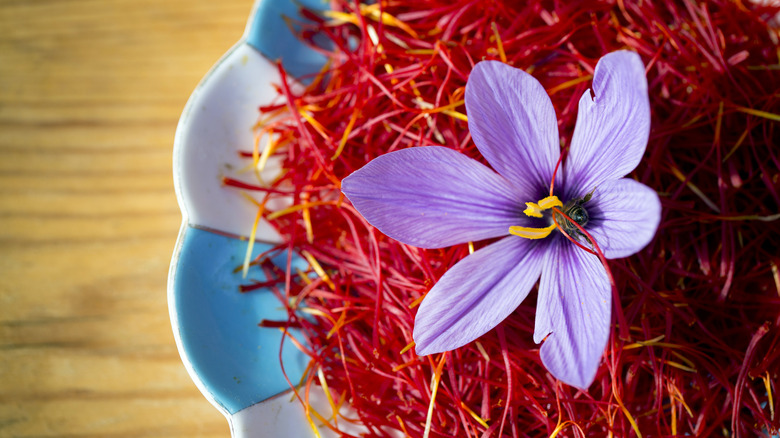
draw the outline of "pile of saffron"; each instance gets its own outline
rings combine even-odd
[[[309,263],[309,272],[269,265],[266,254],[251,262],[245,293],[269,285],[289,312],[287,321],[261,321],[262,330],[281,329],[312,359],[302,382],[291,382],[304,406],[311,385],[320,385],[329,395],[329,411],[306,410],[312,424],[342,432],[350,423],[361,424],[367,436],[493,437],[546,436],[758,436],[775,434],[780,426],[777,383],[780,364],[780,172],[780,53],[777,28],[780,9],[744,1],[530,2],[420,0],[416,2],[332,2],[333,9],[321,15],[311,14],[301,38],[308,41],[329,39],[328,64],[302,91],[291,88],[286,78],[279,86],[280,104],[261,109],[256,148],[243,153],[253,168],[264,167],[270,156],[282,160],[280,177],[253,186],[228,177],[224,183],[245,191],[258,203],[258,214],[275,226],[285,241],[277,250],[293,249]],[[413,147],[444,146],[486,163],[471,141],[464,104],[465,85],[474,64],[487,58],[521,68],[541,82],[554,103],[564,155],[576,121],[578,100],[590,86],[597,59],[618,49],[638,52],[646,67],[652,119],[650,137],[643,160],[629,176],[657,191],[663,213],[657,234],[647,247],[629,258],[608,261],[620,298],[613,303],[611,335],[594,381],[586,392],[559,382],[540,363],[539,346],[533,342],[536,290],[499,326],[473,342],[450,352],[418,357],[412,343],[415,312],[427,292],[458,260],[491,242],[476,242],[439,249],[419,249],[384,236],[357,213],[340,191],[341,180],[373,159],[388,152]],[[252,283],[251,272],[260,268],[276,280]],[[277,210],[266,208],[277,197],[293,203]]]

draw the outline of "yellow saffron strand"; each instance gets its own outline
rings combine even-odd
[[[613,379],[612,389],[612,393],[619,407],[629,422],[638,438],[642,438],[642,435],[635,420],[623,403],[618,394],[616,385]]]
[[[673,436],[677,436],[677,408],[675,405],[676,400],[674,397],[670,397],[671,424],[671,431]]]
[[[308,113],[306,109],[302,108],[299,111],[300,115],[307,121],[309,122],[311,126],[315,129],[322,138],[328,140],[331,136],[327,132],[326,128],[316,120],[313,116]]]
[[[476,421],[485,428],[489,428],[489,427],[488,423],[472,410],[463,402],[461,400],[460,406]]]
[[[303,220],[304,222],[307,240],[310,244],[314,242],[313,228],[311,220],[310,210],[307,208],[305,208],[302,213]]]
[[[380,11],[380,4],[376,3],[368,5],[360,3],[360,11],[362,15],[370,18],[378,22],[381,21],[383,24],[401,29],[415,39],[419,38],[415,31],[408,25],[404,22],[393,16],[383,11]]]
[[[310,279],[308,275],[299,268],[296,267],[296,272],[299,278],[300,278],[308,285],[312,284],[312,280]]]
[[[670,399],[675,399],[680,402],[688,414],[692,419],[694,415],[692,411],[685,401],[682,394],[676,386],[670,384],[670,395],[671,395]],[[674,392],[674,394],[671,393]]]
[[[404,434],[404,438],[406,438],[410,437],[410,436],[406,429],[405,424],[402,419],[399,415],[396,415],[396,418]]]
[[[416,345],[414,341],[412,341],[400,351],[400,354],[402,354],[406,352],[412,348]]]
[[[312,254],[305,250],[302,250],[301,253],[324,283],[325,283],[333,290],[335,290],[335,286],[325,271],[319,263]]]
[[[271,213],[267,217],[268,220],[272,220],[285,215],[304,209],[325,205],[332,205],[336,204],[332,201],[316,201],[310,203],[293,205],[293,206]]]
[[[407,49],[404,53],[411,55],[435,55],[438,51],[434,49]]]
[[[422,99],[417,99],[417,101],[421,107],[425,107],[423,112],[429,114],[448,111],[453,110],[458,107],[464,105],[465,101],[461,99],[453,103],[443,106],[438,107],[434,107],[433,105],[426,102],[422,101]],[[429,108],[425,108],[426,106]]]
[[[428,409],[423,438],[428,438],[429,436],[432,422],[432,418],[434,409],[436,396],[442,372],[446,357],[446,353],[441,355],[442,356],[435,370],[434,374],[432,378],[431,400]]]
[[[720,208],[700,190],[697,186],[687,179],[677,167],[671,165],[670,169],[675,177],[685,184],[695,194],[709,207],[714,211],[719,214],[721,213]]]
[[[424,299],[425,295],[423,295],[414,300],[412,303],[410,303],[408,307],[411,309],[412,309],[419,305],[422,301]]]
[[[463,113],[452,110],[443,110],[442,113],[443,114],[450,116],[456,119],[461,120],[468,123],[468,119],[467,115],[463,114]]]
[[[309,413],[314,416],[315,419],[319,421],[321,425],[329,424],[329,421],[325,418],[318,412],[314,409],[310,407],[309,409]],[[311,425],[315,425],[316,428],[316,426],[312,418],[310,424]],[[320,436],[318,432],[318,436],[322,437]],[[316,429],[319,430],[319,427]]]
[[[507,63],[507,58],[504,50],[502,41],[499,34],[496,23],[492,21],[491,26],[496,42],[496,46],[501,62]]]
[[[661,335],[656,337],[649,340],[643,341],[637,341],[631,344],[625,345],[623,348],[624,350],[638,348],[646,346],[652,346],[656,344],[665,338],[665,335]]]
[[[396,366],[392,368],[392,372],[397,372],[409,366],[419,363],[418,360],[415,359],[402,364]]]
[[[483,346],[479,341],[475,341],[475,344],[480,353],[485,360],[486,362],[490,362],[491,358],[490,357],[486,351]]]
[[[548,90],[548,95],[552,95],[567,88],[571,87],[580,83],[591,80],[593,76],[591,75],[584,75],[586,76],[579,77],[562,83]]]
[[[332,416],[333,422],[335,427],[338,427],[337,419],[338,417],[338,409],[333,399],[323,372],[322,368],[318,366],[317,371],[317,376],[321,386],[331,407],[332,411]]]
[[[585,434],[581,427],[576,423],[570,420],[568,420],[561,423],[559,423],[552,433],[549,438],[554,438],[562,431],[567,427],[572,426],[578,429],[583,436],[585,436]]]
[[[349,23],[354,24],[359,26],[360,24],[355,14],[335,11],[327,10],[322,12],[322,15],[333,20],[329,25],[339,25],[345,23]]]
[[[332,324],[336,324],[336,320],[333,317],[326,313],[318,309],[310,308],[306,307],[302,307],[298,309],[298,310],[304,313],[305,313],[322,317],[328,319]]]
[[[715,133],[713,141],[715,144],[720,145],[721,133],[722,121],[724,106],[724,102],[720,100],[719,107],[716,122]]]
[[[260,219],[261,219],[264,211],[264,206],[260,205],[254,222],[250,236],[248,242],[247,249],[242,269],[242,278],[246,278],[248,274],[253,248]]]
[[[264,170],[267,163],[271,155],[276,149],[277,143],[272,134],[269,131],[268,135],[268,139],[264,149],[255,162],[257,172],[261,172]]]
[[[725,163],[737,150],[742,144],[750,131],[749,129],[745,129],[742,134],[729,152],[722,158],[722,162]]]
[[[670,353],[678,358],[684,362],[687,366],[691,368],[695,368],[695,364],[692,361],[676,351],[670,350]]]
[[[541,239],[547,237],[556,227],[555,223],[545,228],[536,228],[528,227],[512,226],[508,229],[510,234],[534,240]]]
[[[771,418],[774,418],[775,415],[774,404],[772,393],[772,384],[770,375],[768,371],[762,377],[768,396],[768,401],[770,409]]]
[[[698,371],[694,368],[692,368],[677,362],[669,360],[660,360],[660,362],[664,363],[670,366],[689,372],[695,373]]]
[[[379,3],[369,5],[360,4],[360,14],[377,22],[381,21],[383,24],[401,29],[415,39],[419,38],[412,28],[404,22],[389,14],[382,12],[380,15]],[[360,21],[354,13],[348,13],[328,10],[321,13],[326,17],[335,20],[329,25],[336,25],[344,23],[351,23],[360,26]]]
[[[342,136],[341,140],[337,149],[333,156],[331,158],[332,161],[338,158],[342,152],[347,142],[348,137],[352,131],[352,130],[360,112],[356,109],[355,109]]]
[[[357,316],[350,319],[346,319],[346,316],[341,316],[337,322],[338,325],[334,326],[327,334],[327,339],[328,339],[338,332],[341,328],[354,322],[360,320],[361,316]],[[345,315],[343,312],[342,315]]]
[[[302,217],[306,233],[307,241],[312,244],[314,240],[313,229],[311,218],[310,209],[307,207],[302,209]],[[304,193],[301,197],[303,204],[301,205],[307,205],[309,196],[308,193]]]
[[[777,114],[759,110],[754,109],[745,107],[737,107],[737,111],[771,120],[780,122],[780,114]]]
[[[255,134],[254,139],[254,146],[252,152],[253,162],[256,165],[259,160],[260,157],[259,144],[263,136],[263,134],[265,130],[265,128],[259,131],[261,132]]]

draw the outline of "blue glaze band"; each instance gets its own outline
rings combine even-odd
[[[197,376],[219,405],[232,414],[287,390],[289,386],[283,376],[279,362],[279,349],[282,339],[281,330],[257,327],[262,319],[285,321],[287,315],[278,299],[267,288],[241,294],[237,288],[251,280],[265,281],[261,270],[255,268],[247,279],[243,279],[241,272],[233,272],[243,262],[247,242],[194,228],[188,227],[181,242],[179,263],[176,268],[174,298],[182,347]],[[300,380],[308,360],[288,339],[283,346],[282,357],[287,375],[294,384]],[[277,266],[286,267],[287,255],[283,253],[272,260]],[[253,257],[269,249],[267,244],[255,244]],[[305,262],[294,256],[294,263],[305,270]]]
[[[318,72],[325,63],[326,58],[305,45],[292,33],[285,17],[289,17],[297,21],[303,20],[299,13],[301,7],[316,11],[327,10],[328,4],[322,0],[263,0],[258,2],[254,17],[251,18],[246,42],[272,61],[280,60],[286,71],[296,77]]]

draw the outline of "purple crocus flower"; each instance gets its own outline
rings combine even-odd
[[[530,75],[498,61],[482,61],[475,66],[466,85],[465,101],[469,128],[476,146],[493,169],[448,148],[434,146],[410,148],[379,156],[343,180],[341,189],[357,210],[382,233],[407,244],[424,248],[439,248],[472,241],[501,238],[456,263],[426,295],[417,313],[413,335],[418,355],[425,355],[451,350],[471,342],[500,323],[523,301],[539,278],[534,341],[542,344],[540,354],[543,364],[558,380],[583,389],[592,383],[610,332],[611,288],[605,268],[598,258],[566,238],[556,224],[587,248],[592,244],[573,224],[555,211],[562,212],[586,229],[608,258],[626,257],[639,251],[653,238],[659,222],[661,209],[657,194],[650,188],[624,176],[636,168],[645,150],[650,128],[650,110],[644,67],[637,53],[620,50],[602,57],[595,68],[593,87],[580,98],[578,117],[567,159],[554,184],[554,197],[549,189],[560,153],[556,114],[543,86]]]

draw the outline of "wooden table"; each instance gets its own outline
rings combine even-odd
[[[170,325],[166,297],[168,267],[181,220],[172,184],[172,146],[177,120],[190,93],[209,68],[241,36],[253,0],[68,0],[46,1],[0,0],[0,319],[0,437],[228,437],[227,421],[203,398],[185,372],[176,349]]]

